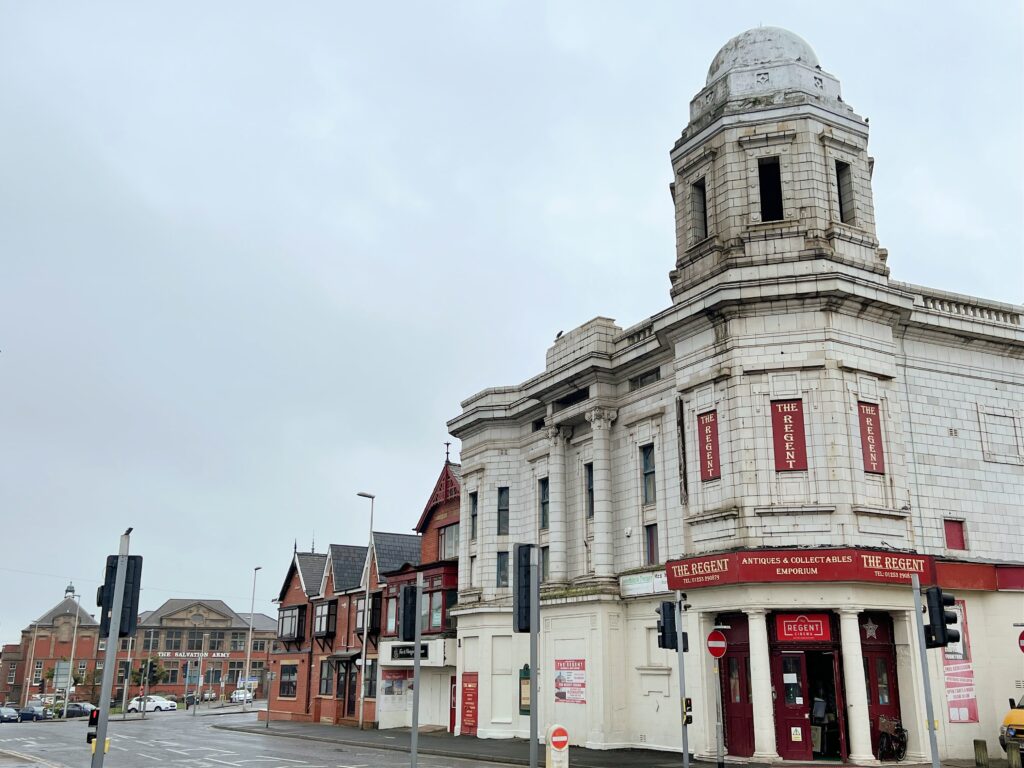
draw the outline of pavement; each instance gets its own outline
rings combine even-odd
[[[273,721],[267,729],[265,721],[255,725],[242,724],[214,725],[214,728],[270,737],[287,738],[402,752],[408,752],[410,747],[410,729],[377,730],[325,724]],[[481,739],[465,736],[453,736],[445,732],[420,732],[418,740],[418,753],[425,755],[515,765],[529,765],[529,742],[521,739]],[[639,749],[598,750],[570,747],[570,764],[575,768],[680,768],[681,753]],[[943,768],[975,768],[972,760],[943,761]],[[1007,768],[1006,759],[991,759],[989,768]],[[696,760],[691,763],[699,768],[709,768],[716,763]],[[750,762],[742,764],[750,768],[758,768],[764,764]],[[544,745],[540,749],[540,762],[544,761]],[[899,763],[901,767],[911,768],[914,763]]]

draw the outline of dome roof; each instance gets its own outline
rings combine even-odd
[[[817,67],[819,63],[816,55],[809,44],[793,32],[777,27],[758,27],[742,33],[728,41],[719,51],[713,60],[709,69],[706,82],[709,85],[721,76],[732,69],[774,62],[789,62],[798,61],[811,67]]]

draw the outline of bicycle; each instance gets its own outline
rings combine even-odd
[[[908,734],[898,718],[889,718],[883,715],[879,719],[879,726],[878,759],[883,760],[891,760],[900,761],[906,758]]]

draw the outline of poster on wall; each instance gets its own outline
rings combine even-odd
[[[478,672],[462,672],[461,723],[460,733],[464,735],[476,735],[478,712],[477,704],[478,700]]]
[[[950,723],[979,723],[977,696],[970,647],[966,608],[964,600],[957,600],[952,609],[957,615],[958,619],[957,623],[961,637],[959,643],[952,643],[943,649],[943,665],[948,716]]]
[[[555,703],[586,704],[586,664],[585,659],[554,659],[554,671]]]
[[[378,705],[382,711],[397,711],[406,709],[406,700],[405,693],[410,689],[412,672],[404,669],[383,669],[381,673],[381,694],[378,698]]]

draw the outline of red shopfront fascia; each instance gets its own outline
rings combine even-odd
[[[669,561],[666,566],[668,588],[681,590],[744,583],[815,582],[862,582],[910,585],[912,574],[917,574],[923,585],[935,584],[935,563],[931,556],[897,552],[847,548],[843,549],[743,551]]]

